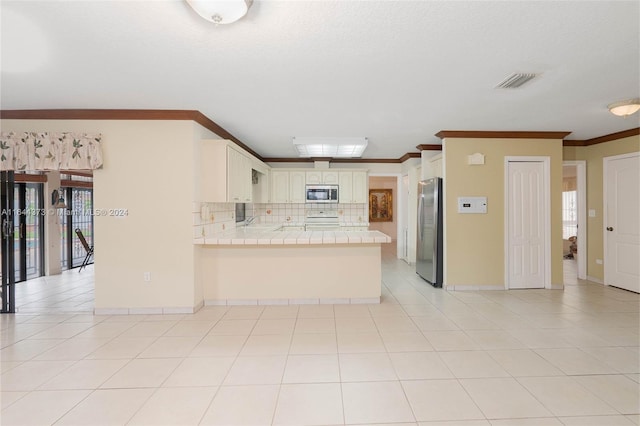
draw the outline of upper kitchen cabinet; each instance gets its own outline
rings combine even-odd
[[[305,195],[306,173],[305,171],[272,169],[271,174],[271,197],[270,199],[272,203],[305,203]]]
[[[200,201],[211,202],[252,202],[252,165],[254,160],[247,154],[243,152],[232,143],[225,140],[202,140],[200,148],[200,174],[199,178],[200,196]]]
[[[315,184],[338,185],[339,183],[339,173],[336,171],[331,171],[327,170],[323,171],[317,170],[312,171],[306,171],[306,184]]]
[[[368,175],[367,171],[339,171],[339,203],[368,203]]]

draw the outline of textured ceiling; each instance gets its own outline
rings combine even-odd
[[[475,130],[571,131],[570,139],[587,139],[639,126],[638,114],[625,119],[611,115],[605,107],[611,102],[640,96],[640,3],[636,1],[272,1],[255,1],[247,16],[235,24],[218,27],[198,17],[184,1],[1,1],[0,107],[4,109],[114,108],[119,109],[198,109],[264,157],[295,157],[292,136],[365,136],[370,139],[364,158],[398,158],[419,144],[440,143],[434,134],[442,129]],[[509,90],[493,88],[512,72],[533,72],[541,75],[520,89]]]

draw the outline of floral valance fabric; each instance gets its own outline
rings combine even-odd
[[[92,170],[100,168],[103,162],[102,151],[102,136],[80,133],[47,133],[27,132],[23,133],[9,132],[0,135],[0,170],[25,170],[29,171],[42,170]]]

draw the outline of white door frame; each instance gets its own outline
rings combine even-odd
[[[544,289],[551,289],[551,238],[550,185],[550,156],[504,156],[504,257],[505,261],[504,265],[505,289],[510,289],[509,270],[510,261],[509,238],[509,186],[510,182],[509,175],[509,162],[543,162],[543,200],[544,234]]]
[[[577,186],[578,220],[578,230],[577,234],[578,240],[577,250],[578,274],[578,279],[587,280],[587,213],[586,196],[587,192],[586,183],[586,161],[580,160],[578,161],[563,161],[563,166],[576,166]]]
[[[603,202],[602,206],[603,214],[603,245],[604,277],[604,284],[609,286],[610,266],[607,239],[607,231],[606,229],[608,221],[607,200],[608,200],[607,185],[608,168],[611,161],[627,158],[639,156],[639,152],[630,153],[606,157],[603,158]]]

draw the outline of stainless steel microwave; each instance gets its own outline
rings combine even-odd
[[[305,194],[306,192],[306,203],[338,203],[338,185],[306,185]]]

